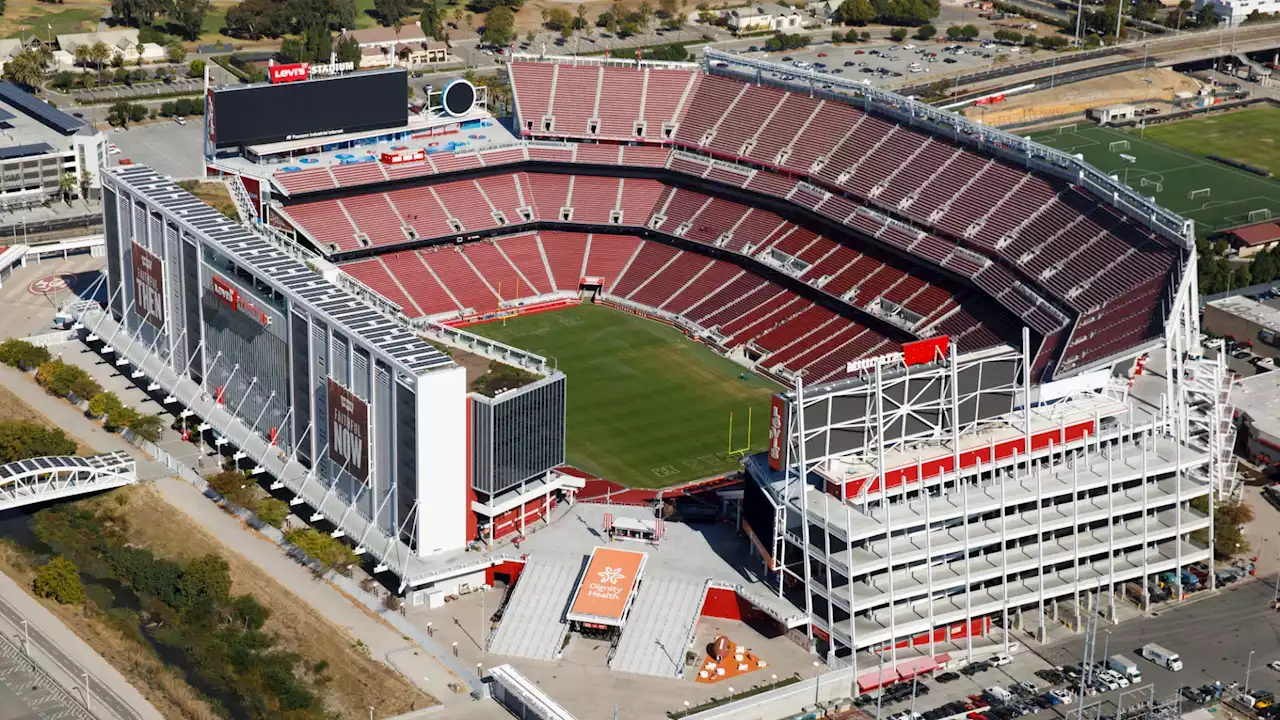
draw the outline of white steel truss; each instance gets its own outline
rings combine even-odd
[[[1062,606],[1074,614],[1099,611],[1114,621],[1116,597],[1139,586],[1142,608],[1149,609],[1149,579],[1169,574],[1180,595],[1184,568],[1211,558],[1213,501],[1207,515],[1191,508],[1191,499],[1229,494],[1235,488],[1229,382],[1220,361],[1206,361],[1190,351],[1199,332],[1193,304],[1184,295],[1169,323],[1169,390],[1158,411],[1136,410],[1112,389],[1025,408],[1020,398],[1032,398],[1026,351],[957,356],[953,346],[945,359],[910,368],[898,356],[868,365],[864,379],[808,389],[798,378],[787,407],[781,481],[774,486],[777,509],[772,547],[779,574],[778,594],[788,593],[810,618],[809,637],[824,636],[828,664],[858,668],[859,652],[880,651],[893,665],[950,639],[950,629],[963,622],[965,640],[950,643],[950,653],[973,654],[975,627],[1002,627],[1006,647],[1013,627],[1044,636]],[[988,419],[962,410],[977,402],[978,386],[958,379],[978,365],[1016,360],[1017,379],[985,386],[982,393],[1012,392],[1015,412]],[[845,491],[831,469],[837,462],[858,467],[864,480],[854,492]],[[984,454],[974,441],[1001,424],[1000,442],[1007,442],[1014,427],[1015,450],[998,455],[994,438]],[[831,422],[834,399],[866,408],[856,421]],[[861,439],[833,448],[833,429]],[[915,451],[915,472],[893,480]],[[950,466],[936,469],[941,447],[952,453]],[[1190,540],[1192,531],[1208,531],[1208,546]],[[1094,408],[1091,422],[1080,423],[1080,408]],[[942,386],[940,394],[922,391],[930,382]],[[936,464],[926,473],[925,459]]]
[[[137,483],[136,464],[133,458],[123,451],[115,451],[110,453],[88,457],[64,456],[31,458],[0,466],[0,510],[7,510],[27,505],[120,487]]]

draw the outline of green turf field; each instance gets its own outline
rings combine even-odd
[[[1086,161],[1121,179],[1142,194],[1156,199],[1161,205],[1196,222],[1198,235],[1205,236],[1219,229],[1267,219],[1260,210],[1269,211],[1271,218],[1280,218],[1280,181],[1264,178],[1208,159],[1205,155],[1215,154],[1280,171],[1280,109],[1261,108],[1155,126],[1144,130],[1121,130],[1082,123],[1033,135],[1033,139],[1055,148],[1083,155]],[[1190,192],[1208,187],[1208,196],[1189,197]],[[1132,155],[1132,163],[1120,155]]]
[[[752,447],[761,451],[767,443],[769,396],[780,387],[762,378],[738,379],[744,369],[663,324],[599,306],[585,304],[575,308],[549,312],[470,327],[469,331],[556,359],[567,377],[568,407],[567,462],[586,471],[629,486],[656,487],[685,482],[733,470],[739,461],[728,453],[728,414],[734,413],[734,448],[746,446],[748,408],[753,408]]]

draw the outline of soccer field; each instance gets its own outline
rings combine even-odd
[[[1173,123],[1145,129],[1145,139],[1138,130],[1126,131],[1083,123],[1056,129],[1032,136],[1039,142],[1058,149],[1083,155],[1086,161],[1126,183],[1145,196],[1152,197],[1163,206],[1195,222],[1198,236],[1202,237],[1223,228],[1280,217],[1280,182],[1249,173],[1206,158],[1210,153],[1258,165],[1280,161],[1280,156],[1254,154],[1253,147],[1266,144],[1269,134],[1280,142],[1280,129],[1263,130],[1272,119],[1280,123],[1280,110],[1265,108],[1275,114],[1249,116],[1247,111]],[[1228,124],[1233,129],[1224,131],[1222,124]]]
[[[733,412],[733,448],[740,449],[747,445],[748,408],[753,408],[751,448],[762,451],[767,441],[769,397],[780,386],[747,372],[749,379],[739,379],[744,369],[665,325],[600,306],[584,304],[575,308],[554,311],[469,327],[469,331],[558,360],[559,368],[567,375],[568,417],[567,459],[570,464],[607,479],[635,487],[667,486],[735,470],[739,456],[729,453],[729,414]]]

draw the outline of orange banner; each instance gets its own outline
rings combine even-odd
[[[602,547],[596,547],[578,589],[569,614],[604,619],[621,620],[641,571],[646,553]]]

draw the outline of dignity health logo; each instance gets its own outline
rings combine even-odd
[[[608,583],[615,586],[618,582],[626,577],[620,568],[614,568],[606,566],[605,569],[597,573],[601,583]]]

